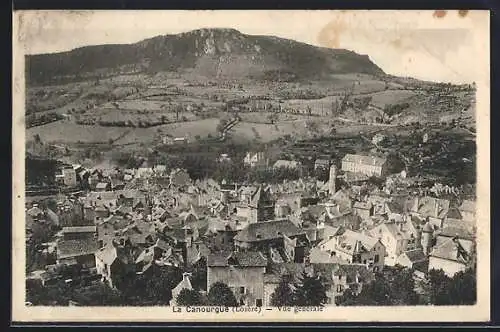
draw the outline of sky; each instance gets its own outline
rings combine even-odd
[[[88,45],[133,43],[154,36],[184,32],[200,28],[234,28],[245,34],[268,35],[292,39],[318,46],[347,49],[369,56],[371,60],[389,74],[433,81],[457,83],[471,83],[477,81],[478,77],[490,77],[485,73],[477,73],[486,67],[477,65],[480,58],[487,59],[489,43],[489,13],[484,11],[470,11],[466,14],[454,11],[275,11],[246,11],[26,11],[19,14],[15,21],[18,28],[17,40],[23,45],[26,54],[61,52]]]

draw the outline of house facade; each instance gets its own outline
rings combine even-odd
[[[267,264],[267,259],[259,252],[234,252],[232,253],[218,253],[209,255],[207,259],[207,290],[209,293],[211,286],[217,282],[224,282],[233,292],[239,305],[256,306],[262,306],[264,301],[264,275]]]
[[[387,174],[387,160],[388,159],[362,155],[346,154],[342,160],[342,171],[347,172],[358,173],[363,174],[367,176],[374,176],[381,177]]]
[[[378,238],[385,247],[386,251],[385,264],[393,267],[398,261],[398,257],[406,251],[421,248],[420,240],[421,238],[421,233],[411,226],[410,222],[406,223],[402,222],[398,223],[394,222],[389,222],[380,224],[369,231],[369,235],[374,238]]]
[[[244,159],[244,163],[247,167],[256,168],[263,168],[268,167],[269,160],[264,152],[248,152],[245,157]]]
[[[382,269],[384,265],[386,251],[385,247],[378,238],[371,237],[367,235],[349,230],[346,231],[323,243],[322,243],[317,247],[332,255],[340,258],[348,263],[357,263],[366,265],[372,269],[377,271]]]

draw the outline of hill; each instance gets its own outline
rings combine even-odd
[[[26,75],[28,84],[45,84],[56,81],[72,80],[82,78],[105,76],[112,74],[128,72],[139,73],[155,73],[164,71],[189,72],[208,77],[241,78],[251,78],[267,80],[283,80],[328,79],[332,75],[358,73],[380,76],[385,76],[384,72],[365,55],[342,49],[322,48],[291,40],[276,37],[247,35],[233,29],[201,29],[179,34],[159,36],[132,44],[88,46],[61,53],[30,55],[26,56]]]

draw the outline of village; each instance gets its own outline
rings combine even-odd
[[[404,169],[393,174],[389,158],[378,155],[346,153],[340,160],[315,159],[313,169],[327,175],[324,181],[314,176],[303,176],[278,182],[215,180],[211,178],[193,179],[185,169],[168,167],[162,164],[133,168],[86,168],[80,165],[61,165],[53,176],[60,192],[48,198],[30,199],[26,202],[27,305],[151,305],[190,306],[213,305],[252,307],[363,305],[470,304],[475,301],[465,294],[449,295],[445,286],[475,270],[476,254],[476,233],[475,197],[444,184],[415,186],[412,174]],[[249,169],[263,169],[272,173],[287,170],[301,171],[301,162],[292,160],[273,160],[263,151],[248,151],[241,162]],[[232,155],[220,154],[218,163],[231,162]],[[465,288],[475,296],[475,285],[465,283]],[[387,292],[377,293],[377,286],[387,285]]]

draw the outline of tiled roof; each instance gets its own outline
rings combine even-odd
[[[281,220],[276,220],[250,224],[236,235],[234,239],[238,241],[248,242],[266,240],[275,239],[281,236],[280,233],[289,237],[304,234],[304,231],[299,228],[290,221],[286,219]]]
[[[182,289],[186,289],[191,290],[193,289],[189,276],[185,275],[179,284],[172,289],[172,293],[174,294],[178,294]]]
[[[369,210],[370,208],[371,210],[372,204],[368,202],[363,202],[358,201],[354,202],[353,208]]]
[[[347,261],[345,261],[339,257],[337,256],[333,256],[327,252],[315,247],[310,250],[309,255],[310,263],[315,264],[338,263],[343,263],[347,264]]]
[[[450,208],[447,214],[447,216],[448,218],[457,219],[459,220],[463,218],[461,213],[460,212],[458,208]]]
[[[468,262],[469,257],[468,256],[469,254],[465,248],[461,245],[459,241],[455,241],[454,239],[449,239],[438,246],[434,248],[430,255],[431,257],[435,257],[449,260],[464,264]]]
[[[348,253],[354,253],[358,250],[364,249],[370,251],[378,242],[378,238],[371,237],[361,233],[352,231],[347,229],[343,234],[339,236],[339,244],[334,247],[338,250],[344,251]],[[335,239],[332,239],[333,242]]]
[[[426,196],[424,197],[415,198],[411,207],[411,211],[418,213],[421,215],[426,217],[443,218],[447,215],[449,209],[450,203],[448,200],[443,199],[439,199],[432,197]]]
[[[103,189],[108,188],[106,187],[110,184],[107,183],[101,182],[96,185],[96,189]]]
[[[96,253],[98,249],[98,245],[96,240],[92,239],[81,239],[77,240],[64,240],[59,242],[57,246],[57,255],[58,259],[81,256]]]
[[[300,281],[301,274],[305,271],[305,263],[293,263],[289,262],[287,263],[274,263],[270,265],[269,270],[264,276],[266,283],[279,283],[282,276],[287,276],[291,277],[290,282],[295,283]]]
[[[403,223],[388,222],[383,224],[392,236],[397,239],[410,239],[412,234],[408,229],[407,225]]]
[[[236,266],[247,267],[263,267],[267,266],[267,260],[261,252],[257,251],[248,251],[244,252],[240,252],[226,253],[228,252],[215,253],[208,255],[207,261],[207,265],[211,267],[224,267],[232,265]]]
[[[422,249],[414,249],[416,250],[407,251],[403,253],[403,254],[407,256],[409,260],[413,263],[420,262],[427,260],[427,258]]]
[[[386,161],[386,159],[373,156],[358,155],[350,154],[346,154],[342,160],[344,162],[360,163],[361,164],[376,166],[382,166]]]
[[[404,202],[398,201],[390,201],[385,204],[391,213],[397,213],[402,214],[406,212],[405,206]]]
[[[451,237],[455,237],[455,236],[461,239],[466,239],[471,240],[475,237],[473,232],[470,226],[463,224],[454,223],[454,225],[448,225],[443,228],[438,235],[442,236]]]

